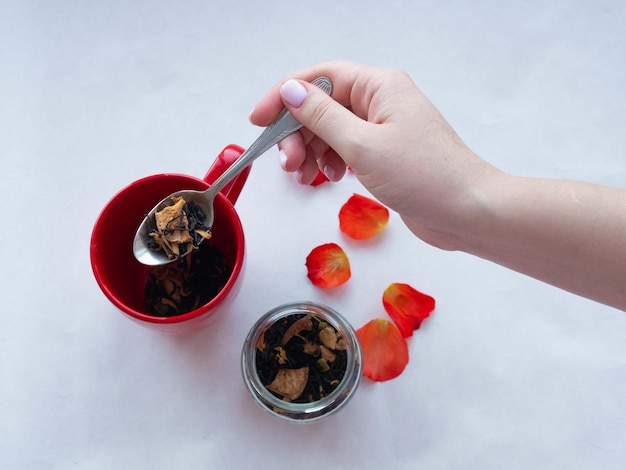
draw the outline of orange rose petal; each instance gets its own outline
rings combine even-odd
[[[418,329],[422,321],[429,316],[435,307],[435,299],[429,295],[419,292],[407,284],[395,283],[391,283],[384,292],[382,301],[385,309],[402,333],[405,338],[412,336],[415,329]]]
[[[334,243],[328,243],[314,248],[306,258],[307,275],[313,284],[319,287],[326,288],[331,288],[336,287],[344,283],[350,278],[351,274],[349,260],[346,254],[341,247]]]
[[[400,331],[394,324],[384,319],[374,319],[356,331],[362,348],[363,356],[363,375],[375,381],[384,381],[392,379],[398,376],[402,373],[409,361],[409,356],[407,343]]]
[[[389,217],[389,211],[385,206],[374,200],[354,193],[341,208],[339,213],[340,227],[341,231],[352,238],[357,239],[364,239],[369,238],[381,231],[384,226],[388,223]]]

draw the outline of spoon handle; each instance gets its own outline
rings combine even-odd
[[[214,195],[220,191],[236,176],[253,161],[287,136],[301,128],[302,124],[297,121],[287,109],[283,109],[276,118],[262,133],[216,181],[210,186],[209,191]],[[311,82],[329,95],[332,93],[332,83],[330,79],[326,77],[318,77]]]

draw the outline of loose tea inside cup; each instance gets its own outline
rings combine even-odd
[[[232,271],[223,252],[216,246],[205,243],[187,256],[168,264],[152,267],[145,288],[144,304],[149,313],[158,317],[169,317],[190,312],[205,304],[215,297],[226,284]]]
[[[352,326],[336,312],[325,306],[308,302],[301,302],[281,306],[265,314],[252,328],[246,340],[242,354],[242,367],[246,384],[254,397],[260,405],[271,413],[293,421],[310,422],[330,414],[345,404],[355,391],[360,379],[362,369],[360,344]]]

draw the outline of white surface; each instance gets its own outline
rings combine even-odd
[[[0,469],[82,468],[381,468],[410,469],[619,468],[626,459],[626,316],[622,312],[587,301],[465,254],[438,251],[411,237],[395,214],[379,239],[359,244],[340,235],[336,218],[340,206],[353,192],[366,193],[353,177],[317,188],[299,187],[279,169],[276,149],[256,162],[237,207],[246,230],[248,252],[246,277],[232,311],[199,333],[174,339],[143,329],[122,316],[99,291],[90,270],[88,248],[92,225],[104,204],[120,188],[141,176],[170,171],[202,176],[216,154],[229,142],[247,146],[260,132],[246,121],[249,111],[263,93],[286,73],[319,61],[340,58],[406,69],[473,149],[498,166],[512,173],[582,179],[626,187],[626,9],[622,1],[495,2],[485,1],[288,2],[284,1],[93,2],[4,0],[0,5],[0,171],[2,236],[0,359]],[[351,403],[336,416],[312,426],[295,426],[265,415],[246,392],[239,371],[240,346],[250,326],[259,315],[277,304],[302,298],[324,302],[341,311],[356,327],[385,314],[379,297],[390,282],[406,282],[436,297],[437,310],[410,341],[411,362],[402,376],[387,383],[364,382]],[[338,241],[351,256],[353,279],[337,291],[323,292],[308,284],[303,259],[316,244]]]

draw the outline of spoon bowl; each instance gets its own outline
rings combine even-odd
[[[164,198],[146,215],[136,233],[133,243],[133,252],[136,259],[142,264],[153,266],[166,264],[178,258],[169,258],[163,250],[156,251],[151,249],[148,242],[151,240],[150,233],[156,226],[155,214],[171,203],[172,197],[181,197],[187,202],[194,202],[203,212],[205,216],[203,224],[210,231],[213,225],[214,216],[213,203],[216,195],[235,177],[254,160],[280,141],[303,126],[284,108],[272,123],[268,126],[251,146],[205,191],[187,190],[178,191]],[[330,95],[332,91],[332,82],[326,77],[319,77],[310,82]],[[189,250],[182,256],[189,254]]]
[[[191,190],[184,190],[178,191],[169,195],[159,202],[150,212],[146,217],[138,229],[133,242],[133,252],[136,259],[140,262],[145,265],[153,266],[165,264],[175,260],[175,258],[169,259],[164,251],[154,251],[148,245],[147,241],[150,240],[150,232],[157,226],[154,222],[154,214],[158,212],[171,203],[172,198],[181,197],[187,202],[193,202],[201,209],[205,216],[204,224],[208,227],[212,227],[214,216],[213,204],[214,198],[218,191],[214,193],[209,194],[210,189],[205,191]]]

